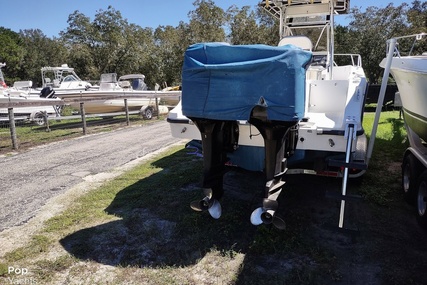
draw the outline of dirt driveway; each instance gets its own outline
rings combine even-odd
[[[0,232],[6,228],[24,223],[34,216],[42,205],[51,198],[66,191],[81,182],[108,178],[108,172],[159,149],[170,145],[180,140],[171,136],[169,125],[166,121],[158,121],[147,125],[124,128],[115,131],[85,136],[74,139],[52,143],[13,155],[0,156],[1,173],[0,196]]]

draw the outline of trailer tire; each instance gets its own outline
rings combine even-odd
[[[417,220],[420,226],[425,229],[427,230],[427,170],[425,170],[418,179],[417,182]]]
[[[153,117],[153,108],[149,106],[144,109],[140,109],[142,110],[140,111],[142,116],[143,116],[143,118],[147,120],[151,120]]]
[[[404,158],[402,165],[402,186],[404,194],[404,198],[407,203],[414,205],[416,202],[417,191],[416,188],[417,179],[420,174],[422,168],[419,162],[412,153],[408,153]]]
[[[31,121],[35,123],[36,125],[41,126],[45,125],[45,123],[44,114],[41,112],[36,112],[30,115],[30,117]]]

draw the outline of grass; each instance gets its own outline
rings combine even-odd
[[[405,149],[409,146],[406,135],[406,131],[403,124],[403,120],[399,118],[399,111],[391,111],[389,112],[382,112],[374,148],[374,155],[370,163],[368,172],[364,179],[361,191],[368,199],[380,205],[388,205],[392,201],[400,201],[401,197],[399,192],[393,191],[395,189],[389,186],[395,186],[400,183],[400,166]],[[374,118],[374,113],[367,113],[364,118],[364,128],[367,133],[371,135]]]
[[[24,259],[24,258],[33,257],[42,252],[46,252],[51,242],[48,237],[47,237],[43,235],[36,235],[32,236],[31,240],[28,246],[16,249],[16,250],[10,252],[5,255],[5,259],[8,261],[18,261]]]
[[[33,237],[29,244],[8,253],[0,259],[0,280],[8,278],[6,269],[9,264],[20,264],[31,269],[32,277],[45,284],[66,278],[68,284],[322,284],[345,280],[346,272],[341,268],[351,252],[348,240],[319,230],[320,220],[336,220],[329,207],[335,203],[327,203],[317,194],[322,189],[338,183],[321,178],[310,180],[303,178],[307,189],[302,189],[299,177],[289,182],[286,200],[279,202],[284,205],[288,229],[282,232],[270,226],[252,227],[248,219],[263,188],[262,174],[242,171],[231,172],[225,181],[227,190],[222,202],[223,214],[220,220],[213,220],[205,213],[196,214],[188,208],[189,201],[201,198],[200,180],[202,168],[202,160],[181,146],[169,150],[158,157],[138,166],[112,181],[76,199],[71,206],[61,214],[49,220]],[[352,190],[362,194],[366,199],[370,211],[361,211],[362,218],[373,210],[376,219],[368,220],[364,229],[377,235],[388,230],[389,214],[384,214],[384,208],[396,206],[401,198],[399,191],[400,160],[407,145],[403,126],[397,112],[384,112],[381,117],[374,153],[369,169],[360,184],[352,185]],[[380,260],[385,263],[382,279],[394,278],[399,281],[394,268],[386,261]],[[372,260],[378,260],[386,249],[381,245],[364,254]],[[370,134],[374,114],[367,113],[364,120],[365,131]],[[228,184],[236,180],[240,182],[238,191]],[[403,276],[409,276],[417,267],[413,267],[407,272],[397,272]],[[337,251],[337,247],[345,247],[344,254]],[[327,246],[326,240],[333,241],[332,247]],[[319,203],[325,205],[318,208]]]

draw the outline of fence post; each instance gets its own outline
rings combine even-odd
[[[15,122],[13,108],[8,108],[9,121],[10,131],[12,143],[12,147],[15,151],[16,150],[18,149],[18,145],[17,138]]]
[[[50,128],[49,124],[48,115],[47,111],[44,111],[42,112],[43,114],[44,123],[46,127],[46,131],[49,132],[50,132]]]
[[[159,108],[158,97],[155,98],[155,102],[157,113],[157,119],[161,118],[160,117],[160,112]]]
[[[125,108],[126,118],[126,123],[128,127],[130,125],[129,112],[127,98],[125,98],[124,101]]]
[[[80,102],[80,111],[82,120],[83,130],[83,135],[86,135],[87,131],[86,133],[86,127],[87,127],[86,123],[86,119],[84,107],[84,102]]]

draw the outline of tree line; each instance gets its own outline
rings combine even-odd
[[[0,26],[0,62],[7,62],[4,69],[6,83],[11,86],[15,80],[32,80],[35,88],[41,85],[40,69],[44,66],[59,66],[65,63],[74,68],[76,72],[83,80],[98,80],[101,74],[114,72],[120,75],[135,73],[142,73],[146,75],[146,84],[152,88],[156,82],[169,86],[179,85],[181,81],[181,71],[184,52],[191,44],[203,42],[227,42],[231,44],[259,44],[276,45],[279,41],[279,23],[258,6],[246,6],[239,8],[234,5],[225,10],[215,5],[214,0],[194,0],[194,9],[188,13],[188,22],[180,21],[178,26],[141,27],[127,21],[118,10],[111,6],[104,10],[98,10],[93,20],[77,10],[68,16],[68,27],[59,33],[59,37],[48,38],[40,29],[22,30],[18,33]],[[423,32],[427,32],[427,2],[416,0],[410,4],[404,3],[396,7],[391,3],[384,8],[371,6],[362,11],[359,7],[352,8],[347,16],[350,20],[347,26],[335,25],[335,48],[337,53],[356,53],[362,56],[364,69],[370,83],[379,83],[382,70],[378,65],[385,56],[386,40],[392,37]]]

